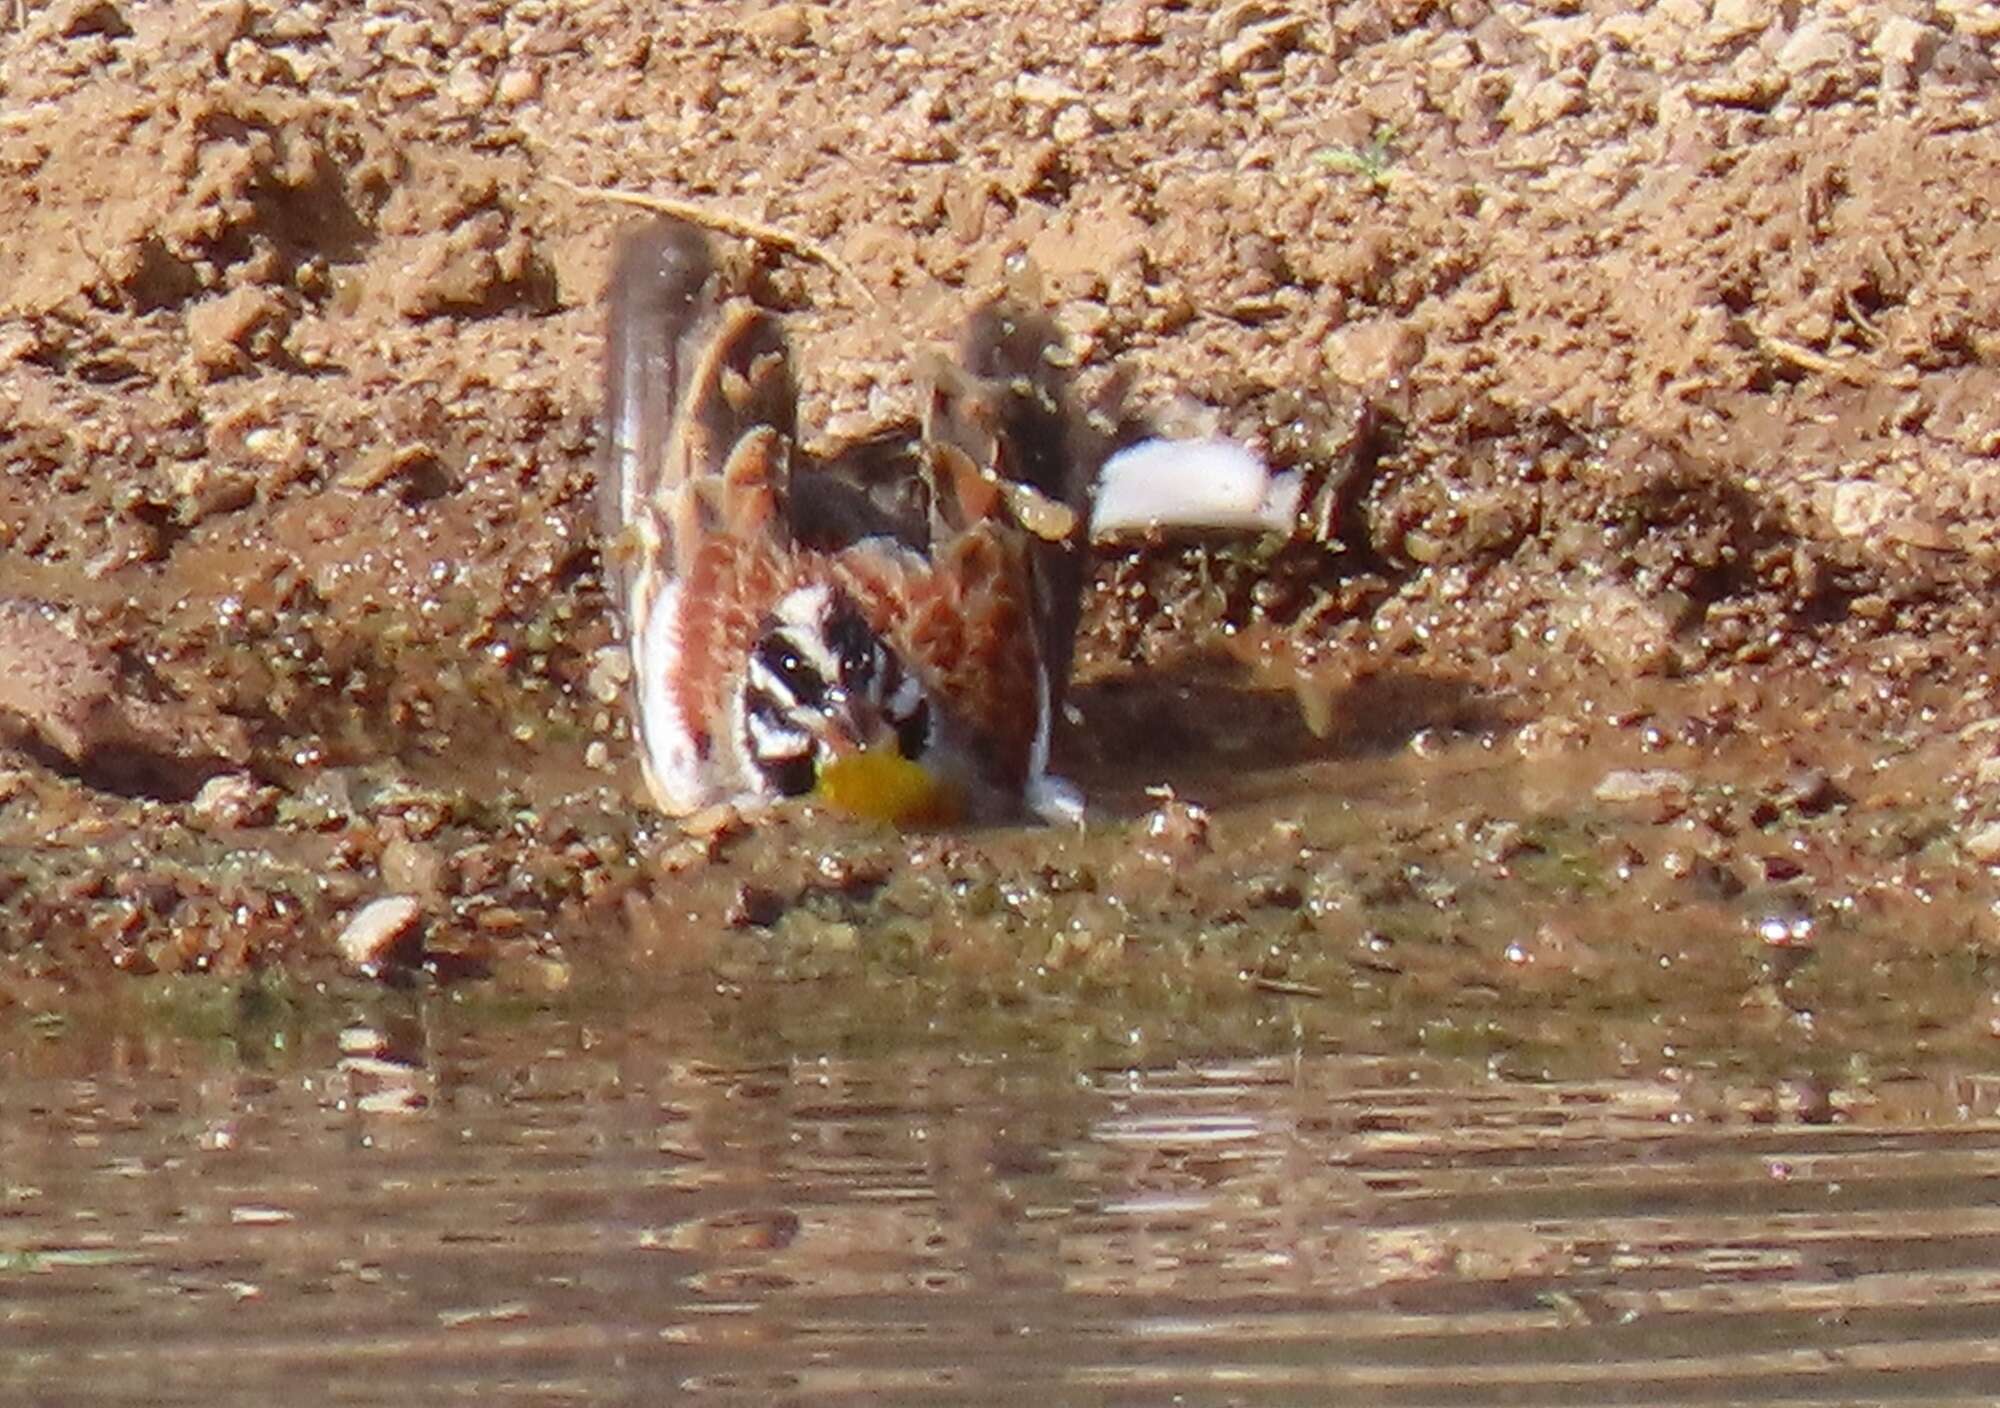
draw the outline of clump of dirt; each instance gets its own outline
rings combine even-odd
[[[329,965],[342,919],[380,892],[421,896],[431,966],[548,981],[550,960],[694,885],[711,954],[806,909],[835,925],[877,921],[850,885],[762,876],[754,840],[672,871],[682,845],[635,803],[625,728],[591,674],[610,632],[590,520],[602,295],[619,210],[578,187],[646,189],[770,223],[830,248],[873,294],[770,248],[740,256],[801,345],[805,421],[831,443],[911,414],[917,349],[948,338],[966,306],[1021,255],[1075,353],[1085,398],[1243,438],[1308,481],[1300,525],[1284,542],[1138,542],[1105,553],[1085,617],[1077,720],[1062,745],[1109,819],[1087,837],[878,838],[867,900],[907,914],[912,954],[1063,951],[1031,971],[1128,969],[1133,987],[1194,970],[1151,942],[1073,944],[1097,922],[1065,899],[1021,930],[981,924],[972,895],[1029,893],[1088,867],[1099,905],[1151,904],[1147,784],[1175,783],[1232,835],[1244,776],[1306,833],[1382,753],[1471,747],[1644,771],[1659,749],[1682,749],[1689,796],[1811,772],[1901,820],[1839,831],[1872,886],[1910,880],[1879,831],[1911,836],[1926,877],[1979,914],[1997,858],[1987,584],[2000,536],[2000,237],[1987,219],[2000,24],[1980,6],[1713,0],[1634,11],[1607,4],[1093,4],[618,7],[60,3],[0,37],[0,597],[50,605],[79,654],[71,685],[37,695],[33,640],[0,640],[18,682],[1,701],[23,743],[0,803],[0,903],[19,992],[94,969]],[[1348,838],[1188,864],[1164,913],[1208,927],[1256,910],[1244,874],[1301,897],[1340,885]],[[1767,828],[1728,803],[1686,872],[1757,870]],[[1548,827],[1565,798],[1487,802],[1488,826]],[[1304,922],[1286,942],[1317,989],[1314,948],[1359,942]],[[1920,754],[1930,790],[1863,784]],[[1436,816],[1390,839],[1447,850],[1457,833]]]

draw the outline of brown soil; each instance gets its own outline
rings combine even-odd
[[[1953,841],[1924,862],[1982,904],[1994,832],[1990,579],[2000,538],[2000,226],[1990,221],[2000,15],[1991,5],[1684,0],[1632,15],[1618,5],[1176,3],[307,5],[31,3],[0,47],[0,590],[15,756],[0,805],[10,992],[32,1003],[105,960],[137,970],[329,964],[341,917],[384,890],[423,897],[432,965],[548,976],[553,955],[706,865],[755,928],[796,899],[689,854],[640,808],[620,723],[590,689],[591,656],[609,637],[590,513],[606,259],[626,210],[577,188],[646,190],[768,222],[831,249],[867,288],[771,247],[740,252],[760,297],[792,314],[809,421],[837,440],[908,412],[913,359],[1024,251],[1096,394],[1122,377],[1128,404],[1163,425],[1210,422],[1308,473],[1308,510],[1289,544],[1145,545],[1104,556],[1088,619],[1070,763],[1113,819],[1147,813],[1146,784],[1259,771],[1338,791],[1340,759],[1469,733],[1543,759],[1605,738],[1703,763],[1730,737],[1751,798],[1801,767],[1835,775],[1864,808],[1932,807]],[[1046,843],[999,837],[978,864],[1047,874]],[[1864,787],[1884,757],[1923,747],[1925,782]],[[1716,822],[1721,864],[1755,869],[1733,843],[1754,816]],[[1109,845],[1146,850],[1146,820],[1112,825]],[[1888,888],[1921,839],[1870,863]],[[916,837],[903,860],[953,865]]]

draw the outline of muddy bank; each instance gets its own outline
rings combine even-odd
[[[1631,16],[1614,7],[1174,5],[688,7],[153,7],[78,0],[28,8],[0,49],[0,540],[9,754],[0,782],[0,983],[25,1017],[118,973],[338,975],[337,935],[369,899],[415,896],[410,982],[476,979],[533,995],[632,962],[729,982],[819,975],[853,993],[916,993],[903,1014],[1029,1009],[1048,1027],[1348,1032],[1359,1022],[1520,1022],[1523,991],[1564,1031],[1751,1005],[1782,1052],[1802,1010],[1874,1047],[1902,1022],[1978,1045],[1991,978],[1994,823],[1988,474],[2000,444],[1999,246],[1985,222],[1998,23],[1980,6],[1690,4]],[[803,347],[804,417],[832,442],[909,414],[913,359],[1025,252],[1095,394],[1119,378],[1130,406],[1164,424],[1234,433],[1305,474],[1311,492],[1289,540],[1137,544],[1097,564],[1063,763],[1098,803],[1090,830],[899,837],[794,819],[768,834],[683,841],[640,807],[624,725],[591,670],[609,636],[590,513],[604,265],[622,210],[575,188],[654,189],[819,241],[859,278],[746,243],[734,256]],[[1792,964],[1832,933],[1841,959]]]

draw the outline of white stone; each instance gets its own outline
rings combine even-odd
[[[1852,59],[1853,45],[1850,36],[1836,23],[1819,19],[1802,22],[1775,55],[1776,65],[1788,74],[1797,74],[1817,68],[1837,66]]]
[[[1175,441],[1152,439],[1113,454],[1101,469],[1090,523],[1093,536],[1163,527],[1191,527],[1264,531],[1289,530],[1297,510],[1300,483],[1296,474],[1273,476],[1263,462],[1246,447],[1225,439]]]
[[[358,968],[371,969],[383,963],[397,945],[411,933],[421,913],[419,901],[410,895],[389,895],[370,901],[354,913],[336,939],[336,946],[343,959]]]
[[[1684,773],[1668,769],[1646,770],[1621,770],[1608,772],[1593,791],[1597,800],[1616,803],[1647,800],[1670,796],[1685,795],[1689,789],[1688,779]]]
[[[1909,67],[1915,65],[1937,46],[1939,35],[1928,26],[1905,15],[1891,15],[1883,21],[1872,42],[1873,51],[1883,61]]]

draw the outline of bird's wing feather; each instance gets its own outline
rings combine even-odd
[[[660,220],[627,235],[614,262],[607,353],[607,404],[600,492],[607,580],[625,615],[649,785],[663,810],[680,815],[719,800],[733,790],[715,756],[727,681],[728,649],[743,632],[739,617],[757,605],[744,591],[774,577],[785,540],[789,454],[795,433],[796,399],[786,342],[776,322],[746,299],[720,295],[706,238],[685,223]]]
[[[1071,393],[1062,336],[1049,317],[1006,295],[974,311],[964,332],[957,362],[934,358],[924,417],[924,437],[932,479],[933,555],[942,563],[951,557],[958,538],[1013,529],[1031,592],[1032,638],[1048,684],[1039,708],[1037,752],[1045,751],[1050,714],[1059,706],[1071,667],[1084,567],[1083,515],[1100,451]]]

